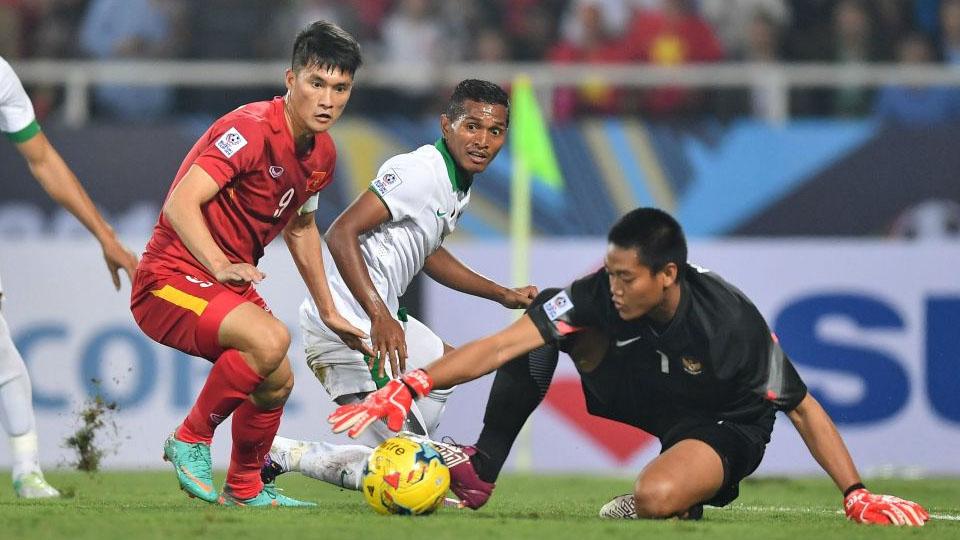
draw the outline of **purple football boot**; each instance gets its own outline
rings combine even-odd
[[[478,452],[477,447],[458,445],[446,437],[443,442],[434,441],[410,432],[403,432],[399,435],[431,444],[441,456],[450,473],[450,490],[460,498],[459,504],[451,499],[445,500],[448,506],[466,507],[475,510],[483,506],[492,494],[495,484],[480,479],[470,458]]]
[[[476,510],[485,504],[492,494],[496,484],[484,481],[480,479],[470,459],[478,450],[473,446],[465,446],[457,450],[459,461],[455,463],[447,462],[451,479],[450,489],[460,498],[462,506]]]

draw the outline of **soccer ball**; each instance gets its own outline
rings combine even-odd
[[[375,449],[369,458],[364,470],[362,490],[365,499],[379,514],[423,515],[431,513],[441,506],[450,483],[449,470],[434,447],[428,444],[401,437],[395,437],[386,440]]]

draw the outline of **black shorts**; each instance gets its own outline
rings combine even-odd
[[[737,498],[739,494],[739,482],[757,469],[763,457],[766,444],[758,438],[754,427],[724,422],[701,423],[693,422],[687,423],[681,422],[661,439],[662,448],[661,453],[683,440],[699,440],[713,448],[721,458],[723,469],[723,483],[713,497],[701,503],[718,507],[725,506]]]
[[[771,430],[762,423],[752,424],[725,422],[719,423],[713,415],[697,416],[688,410],[680,410],[665,405],[669,400],[656,385],[650,385],[649,378],[631,373],[633,368],[630,358],[613,355],[605,355],[594,369],[587,371],[574,359],[580,375],[588,412],[593,415],[624,423],[644,430],[658,437],[662,445],[661,453],[684,439],[701,440],[715,450],[721,459],[724,471],[723,484],[714,496],[703,503],[713,506],[724,506],[736,499],[739,493],[739,482],[754,471],[760,465]],[[574,349],[578,340],[570,339],[561,349],[576,356]]]

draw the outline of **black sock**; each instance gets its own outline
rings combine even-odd
[[[480,478],[487,482],[495,482],[523,425],[542,400],[548,389],[557,364],[559,351],[555,345],[545,345],[509,362],[497,371],[485,412],[483,429],[476,444],[478,451],[471,460]]]

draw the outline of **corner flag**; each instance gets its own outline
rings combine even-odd
[[[548,128],[544,121],[529,78],[521,75],[514,81],[510,108],[511,158],[515,162],[520,162],[520,169],[554,189],[562,189],[564,185],[561,173],[554,154]],[[517,165],[515,165],[513,182],[517,181]]]

